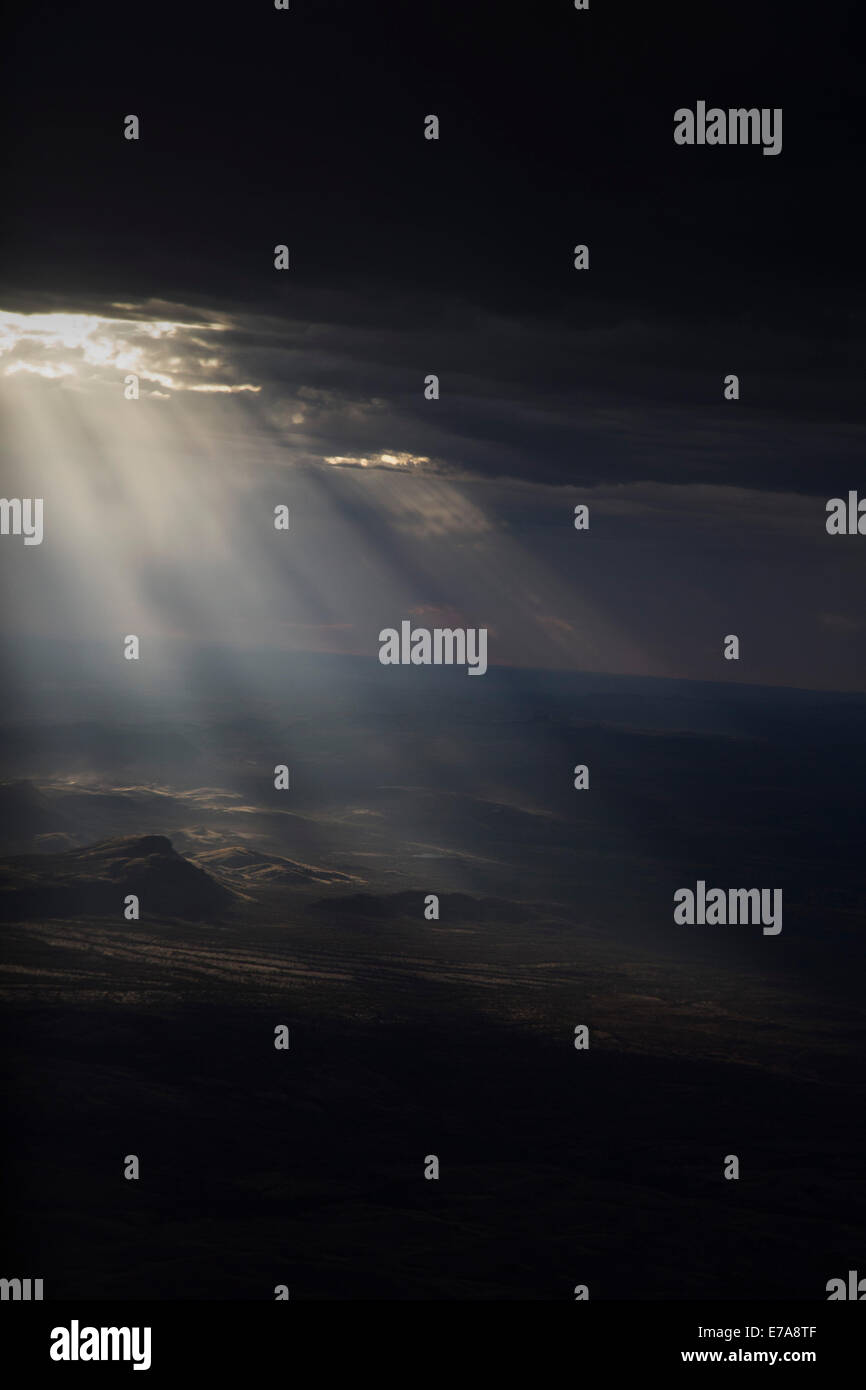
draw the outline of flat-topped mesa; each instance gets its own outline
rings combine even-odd
[[[171,842],[167,837],[158,834],[127,840],[130,850],[135,850],[138,855],[164,855],[179,857]]]
[[[104,849],[118,859],[125,852],[129,858],[138,858],[151,855],[166,855],[179,857],[171,842],[167,837],[159,835],[149,835],[145,836],[130,836],[98,842],[84,852],[95,853]]]
[[[154,917],[175,917],[197,920],[218,916],[235,906],[237,896],[196,864],[176,852],[167,836],[147,835],[120,838],[58,853],[16,855],[0,865],[0,918],[7,920],[31,920],[41,917],[115,916],[128,921],[148,920]]]

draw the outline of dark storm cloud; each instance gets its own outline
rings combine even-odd
[[[726,486],[828,497],[856,486],[865,430],[856,410],[833,417],[805,389],[812,347],[804,338],[764,328],[737,347],[730,334],[715,336],[711,355],[705,335],[670,321],[651,325],[637,316],[581,329],[490,314],[452,303],[438,325],[435,303],[426,306],[429,329],[420,348],[416,335],[400,326],[360,327],[351,312],[347,322],[289,319],[224,305],[192,306],[158,302],[135,306],[89,305],[93,325],[71,348],[45,320],[29,315],[9,316],[5,371],[66,372],[75,361],[92,385],[118,383],[126,370],[138,369],[155,393],[238,393],[256,437],[295,464],[408,468],[455,477],[504,478],[586,487],[644,482]],[[722,400],[723,377],[737,365],[742,399],[732,403]],[[440,377],[440,400],[424,399],[424,380],[431,371]],[[38,309],[64,313],[84,306],[45,302]]]
[[[7,103],[28,113],[6,153],[10,208],[4,307],[196,324],[163,341],[124,329],[150,372],[135,425],[114,406],[122,364],[74,360],[75,378],[28,376],[59,361],[45,345],[9,380],[31,425],[50,401],[56,439],[33,442],[21,427],[9,451],[36,478],[69,440],[98,517],[113,469],[132,498],[159,442],[164,492],[203,520],[195,554],[177,560],[190,591],[177,616],[238,614],[238,632],[266,613],[270,567],[260,565],[256,536],[274,501],[289,495],[304,517],[287,555],[274,551],[295,598],[284,624],[353,632],[352,649],[368,651],[369,632],[409,607],[449,606],[497,629],[497,660],[551,661],[671,674],[717,671],[716,633],[749,624],[750,679],[863,683],[856,650],[858,553],[823,533],[823,502],[862,480],[864,320],[854,155],[860,120],[847,6],[828,4],[816,15],[732,0],[711,24],[695,6],[535,6],[488,5],[364,6],[333,2],[288,11],[156,8],[129,39],[117,39],[115,10],[18,17]],[[672,142],[673,111],[698,100],[784,108],[784,151],[772,160],[751,149],[679,149]],[[163,498],[149,492],[139,502],[151,532],[123,536],[152,610],[171,611],[170,586],[150,572],[164,543]],[[580,500],[593,506],[593,528],[576,552],[569,510]],[[122,140],[124,113],[141,114],[142,141]],[[442,118],[441,141],[423,141],[425,113]],[[590,245],[591,270],[574,271],[572,247]],[[273,270],[275,244],[291,247],[291,271]],[[741,400],[722,400],[726,374],[740,376]],[[439,375],[441,399],[423,399],[424,377]],[[92,581],[97,607],[109,586]]]
[[[645,481],[724,485],[829,496],[856,485],[866,432],[852,382],[813,368],[813,345],[803,336],[759,327],[739,340],[729,325],[712,334],[669,320],[651,323],[635,315],[581,328],[495,315],[454,303],[441,313],[433,301],[418,307],[429,327],[422,338],[401,324],[364,326],[344,300],[347,321],[283,318],[222,303],[196,307],[159,302],[125,309],[91,303],[86,312],[105,316],[109,332],[136,343],[159,390],[248,391],[257,397],[247,405],[257,428],[298,462],[364,458],[371,467],[382,452],[425,458],[428,472],[587,486]],[[136,326],[141,319],[174,321],[181,325],[171,337],[155,338]],[[29,342],[30,358],[67,360],[69,352]],[[733,370],[740,378],[741,400],[723,401],[723,378]],[[424,400],[424,381],[429,372],[440,376],[440,400]],[[54,311],[68,312],[71,306],[57,300]]]
[[[235,384],[261,383],[263,399],[249,410],[298,459],[368,458],[384,450],[427,458],[432,470],[587,486],[646,480],[721,484],[832,495],[854,485],[863,443],[862,369],[866,354],[859,238],[851,214],[851,75],[846,6],[824,6],[820,26],[733,0],[709,34],[692,7],[542,6],[529,25],[521,8],[496,4],[359,7],[334,1],[287,12],[160,8],[115,51],[114,12],[54,15],[50,27],[19,16],[8,102],[28,105],[7,155],[15,209],[8,223],[10,277],[1,304],[29,313],[43,295],[54,307],[169,302],[231,319],[228,350]],[[784,151],[772,161],[749,149],[681,149],[672,142],[673,111],[696,98],[785,107]],[[143,120],[140,143],[122,139],[122,117],[133,110]],[[440,142],[422,139],[426,112],[442,118]],[[273,246],[290,245],[292,270],[274,271]],[[426,374],[441,376],[441,400],[422,400]],[[573,270],[572,247],[590,246],[591,270]],[[721,399],[726,374],[740,377],[741,400]]]
[[[699,360],[731,345],[744,356],[763,327],[813,344],[807,394],[814,403],[823,394],[821,375],[862,361],[860,244],[852,197],[860,113],[856,49],[850,40],[851,6],[828,0],[816,24],[814,12],[731,0],[711,26],[692,4],[597,6],[581,15],[565,0],[546,0],[531,9],[497,3],[357,4],[332,0],[279,13],[271,8],[150,6],[148,22],[119,37],[113,5],[53,13],[47,25],[37,11],[16,15],[5,100],[15,139],[6,143],[10,280],[29,295],[48,284],[65,294],[238,303],[308,321],[336,306],[338,321],[374,328],[398,320],[422,340],[451,301],[475,303],[488,313],[584,328],[638,321],[652,326],[648,365],[663,351],[662,326],[683,323],[682,351],[700,337]],[[785,107],[785,150],[772,161],[751,150],[675,148],[672,112],[697,99]],[[271,248],[283,240],[293,249],[291,286],[275,285]],[[571,247],[579,241],[591,245],[592,270],[582,277],[571,268]],[[124,142],[121,122],[128,111],[142,117],[142,141]],[[442,118],[441,141],[422,139],[426,112]],[[786,364],[774,359],[759,364],[769,377]],[[318,301],[313,313],[296,300],[309,292]],[[539,369],[568,371],[545,354]]]

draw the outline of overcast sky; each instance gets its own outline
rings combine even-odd
[[[45,540],[38,548],[1,538],[5,631],[95,637],[129,633],[375,655],[378,631],[403,619],[490,628],[490,662],[864,690],[864,537],[827,537],[825,501],[866,485],[864,466],[862,249],[857,216],[863,123],[855,106],[854,6],[810,7],[726,4],[711,22],[697,7],[540,4],[535,7],[293,3],[290,9],[159,6],[119,22],[115,6],[17,19],[7,110],[5,258],[0,290],[0,399],[6,420],[3,495],[45,497]],[[768,159],[759,148],[680,148],[673,143],[673,111],[697,102],[784,109],[782,154]],[[740,665],[721,659],[725,634],[741,636]],[[291,531],[273,531],[273,506],[291,507]],[[575,504],[590,505],[590,530],[573,530]],[[590,246],[590,270],[574,271],[574,244]],[[740,401],[722,399],[726,374],[740,376]],[[122,138],[127,113],[141,118],[140,141]],[[140,375],[141,399],[123,400],[127,373]],[[291,269],[273,269],[277,243],[290,246]],[[424,140],[424,117],[440,117],[440,141]],[[440,376],[440,400],[423,399],[427,374]]]

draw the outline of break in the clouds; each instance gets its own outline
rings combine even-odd
[[[808,335],[754,327],[740,339],[730,325],[696,328],[663,319],[651,324],[635,313],[577,327],[489,314],[452,304],[440,312],[428,305],[423,360],[418,357],[417,332],[389,319],[361,329],[347,304],[344,322],[333,305],[322,319],[285,318],[241,308],[203,310],[160,302],[3,313],[0,317],[0,373],[4,379],[32,374],[76,392],[119,391],[128,372],[140,377],[142,394],[155,402],[181,394],[254,397],[252,422],[262,450],[299,464],[591,486],[649,481],[832,495],[850,486],[866,441],[862,410],[843,373],[832,400],[819,370],[804,382],[813,351]],[[724,375],[734,369],[741,378],[741,399],[735,403],[723,400]],[[439,399],[425,399],[424,382],[434,371],[439,379]]]
[[[218,321],[190,322],[161,318],[110,316],[98,313],[53,312],[29,314],[0,310],[0,371],[7,377],[23,372],[49,379],[72,378],[78,388],[99,384],[115,384],[118,374],[135,373],[158,397],[179,391],[214,393],[259,392],[260,385],[227,381],[221,375],[226,365],[218,350],[220,336],[229,326]],[[131,304],[111,307],[135,311]]]
[[[418,469],[432,462],[427,456],[416,456],[406,453],[395,454],[384,452],[372,458],[339,456],[326,457],[324,461],[331,466],[340,467]]]
[[[490,629],[490,668],[505,664],[845,688],[866,686],[858,644],[860,551],[826,536],[824,498],[850,486],[859,437],[857,424],[803,419],[780,429],[771,413],[721,403],[721,373],[708,374],[719,400],[702,404],[670,374],[656,404],[646,400],[629,346],[645,341],[634,323],[616,332],[526,329],[527,359],[515,354],[516,330],[506,321],[461,323],[454,310],[434,329],[422,363],[410,355],[398,325],[362,331],[349,325],[162,303],[46,307],[4,315],[0,391],[9,423],[4,450],[4,494],[45,498],[45,541],[30,550],[3,544],[0,560],[13,599],[5,613],[6,630],[105,637],[135,631],[155,654],[163,637],[374,655],[376,633],[424,609],[460,613],[462,626]],[[722,661],[722,638],[738,632],[744,655],[735,671]],[[575,386],[556,354],[569,352],[573,378],[592,359],[593,389]],[[424,376],[440,368],[441,399],[424,399]],[[137,402],[123,398],[130,371],[148,385]],[[604,362],[620,364],[620,393],[605,385]],[[290,531],[274,531],[274,507],[290,508]],[[573,528],[574,505],[589,506],[589,529]]]

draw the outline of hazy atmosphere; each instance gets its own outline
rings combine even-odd
[[[332,2],[280,10],[157,6],[121,34],[114,7],[17,15],[8,41],[0,327],[2,438],[0,826],[6,1274],[44,1278],[46,1298],[210,1299],[439,1299],[646,1299],[825,1298],[826,1281],[853,1268],[863,1249],[863,826],[866,807],[866,535],[856,529],[864,478],[864,303],[853,159],[863,139],[850,5],[798,10],[735,2],[710,21],[692,6],[619,7],[352,4]],[[700,101],[785,110],[782,149],[680,147],[672,137],[675,110]],[[384,630],[486,632],[486,666],[380,660]],[[676,919],[674,893],[697,886],[780,892],[777,923]],[[827,526],[832,498],[855,517],[843,535]]]

